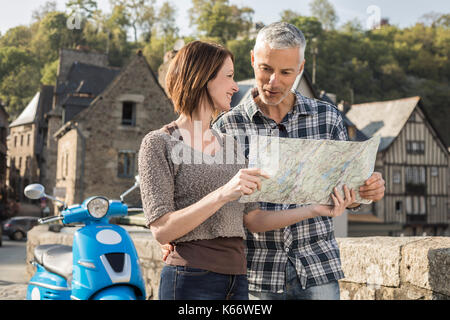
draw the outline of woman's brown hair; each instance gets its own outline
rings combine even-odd
[[[213,101],[207,89],[207,83],[211,80],[215,78],[227,57],[230,57],[234,63],[234,56],[229,50],[218,44],[200,41],[193,41],[182,48],[176,55],[169,66],[166,78],[166,88],[170,98],[174,105],[174,109],[176,113],[186,115],[192,118],[192,113],[200,104],[205,97],[212,109],[214,106]]]

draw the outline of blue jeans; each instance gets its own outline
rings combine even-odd
[[[311,287],[303,289],[299,281],[294,265],[288,260],[286,267],[285,279],[286,283],[286,290],[281,293],[249,291],[249,296],[250,300],[340,300],[340,291],[338,281],[333,281],[326,284]]]
[[[162,270],[161,275],[161,279],[159,289],[159,300],[248,300],[248,283],[246,275],[229,275],[221,274],[201,269],[182,266],[177,266],[165,265]]]

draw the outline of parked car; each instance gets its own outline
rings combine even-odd
[[[6,221],[3,225],[3,233],[7,236],[12,240],[21,240],[26,237],[28,231],[36,225],[38,225],[38,219],[40,218],[28,216],[17,216],[19,217],[14,217]]]

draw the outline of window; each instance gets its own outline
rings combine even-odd
[[[410,215],[425,215],[426,213],[425,197],[423,196],[407,196],[406,199],[406,213]]]
[[[399,171],[394,171],[393,176],[393,183],[396,184],[400,184],[401,182],[401,172]]]
[[[437,201],[435,196],[431,196],[433,197],[430,197],[430,202],[431,206],[435,207],[437,205]]]
[[[64,155],[62,155],[60,159],[60,170],[61,178],[64,179]]]
[[[135,116],[135,112],[136,108],[135,107],[135,103],[131,102],[123,102],[122,105],[122,125],[135,126],[135,121],[136,117]]]
[[[28,134],[27,137],[27,146],[31,145],[30,144],[30,134]]]
[[[401,213],[402,209],[402,201],[396,201],[395,204],[395,209],[396,213]]]
[[[135,152],[133,151],[120,151],[118,155],[118,177],[131,178],[133,178],[135,173]]]
[[[406,178],[405,180],[407,184],[420,185],[421,185],[425,184],[426,180],[425,175],[425,167],[415,166],[417,167],[406,167]]]
[[[21,135],[20,138],[20,146],[23,146],[23,135]]]
[[[17,147],[17,136],[14,136],[14,147]]]
[[[65,158],[65,175],[67,178],[68,174],[69,160],[69,155],[70,154],[66,153]]]
[[[424,142],[425,141],[407,141],[406,146],[406,150],[408,154],[424,154],[425,149]]]
[[[438,177],[439,175],[438,167],[433,166],[432,168],[431,166],[431,176],[434,177]]]

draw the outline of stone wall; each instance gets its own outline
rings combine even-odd
[[[450,299],[450,237],[366,237],[364,238],[338,238],[343,268],[346,278],[340,281],[341,299],[357,300],[361,299],[370,300],[387,300]]]
[[[450,299],[450,237],[366,237],[364,238],[337,238],[341,253],[342,265],[346,278],[340,281],[341,300],[413,300]],[[140,260],[145,279],[148,299],[156,299],[158,294],[159,278],[160,271],[163,266],[160,247],[147,228],[124,226],[130,234],[135,244]],[[76,228],[65,227],[58,233],[48,231],[48,226],[37,226],[28,233],[27,252],[27,262],[32,260],[34,247],[41,244],[57,243],[71,245],[73,236]],[[27,273],[30,278],[34,272],[34,266],[27,264]]]

